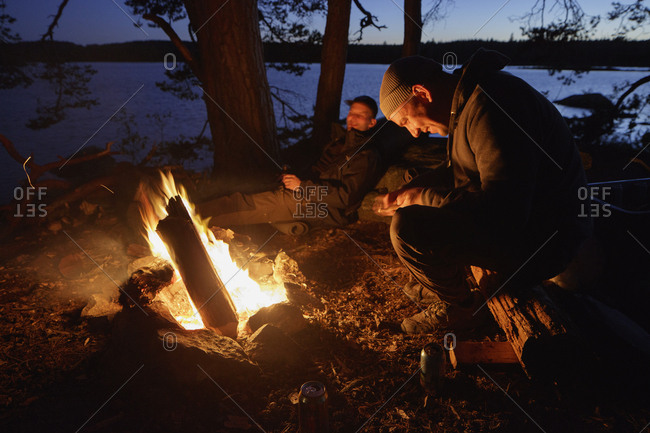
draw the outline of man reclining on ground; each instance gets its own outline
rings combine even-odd
[[[284,173],[281,177],[282,186],[274,190],[251,194],[236,193],[208,200],[198,205],[198,212],[204,217],[211,217],[210,224],[222,227],[263,223],[282,224],[288,232],[297,234],[305,231],[310,226],[341,226],[357,221],[357,211],[365,195],[376,185],[383,173],[383,169],[379,152],[371,140],[376,132],[376,117],[378,110],[376,102],[370,96],[359,96],[346,102],[350,107],[346,120],[347,128],[334,124],[331,141],[326,145],[318,161],[303,175]]]

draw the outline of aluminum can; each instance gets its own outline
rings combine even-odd
[[[328,396],[327,391],[323,383],[316,381],[310,381],[305,383],[301,386],[299,398],[299,433],[329,433],[327,402]]]
[[[435,396],[440,395],[442,389],[443,379],[445,375],[446,365],[445,353],[442,347],[436,343],[428,343],[422,350],[420,356],[420,383],[428,395]]]

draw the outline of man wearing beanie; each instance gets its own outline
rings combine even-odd
[[[379,152],[371,141],[376,130],[377,104],[373,98],[364,95],[345,101],[350,107],[346,120],[346,128],[333,123],[331,140],[325,147],[318,161],[307,172],[297,174],[285,173],[281,175],[281,186],[273,190],[250,194],[239,193],[208,199],[197,205],[198,212],[204,217],[210,217],[210,224],[225,228],[241,225],[271,223],[279,230],[289,234],[301,234],[314,226],[341,226],[357,221],[357,211],[364,197],[376,184],[383,174],[383,166]]]
[[[522,80],[501,70],[509,60],[499,53],[480,49],[463,67],[452,74],[446,73],[438,62],[418,56],[399,59],[390,66],[384,75],[380,92],[380,108],[388,119],[405,128],[415,137],[422,133],[437,133],[447,137],[447,163],[379,199],[385,214],[394,213],[389,234],[396,253],[413,278],[404,291],[413,299],[429,306],[423,311],[403,321],[402,328],[406,333],[427,333],[438,329],[455,330],[474,328],[489,320],[490,314],[483,297],[474,286],[469,270],[471,264],[497,272],[503,282],[502,290],[514,290],[518,287],[535,284],[562,272],[592,229],[590,218],[582,217],[579,190],[586,182],[581,160],[568,127],[552,103]]]

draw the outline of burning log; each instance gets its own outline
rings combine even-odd
[[[571,382],[573,376],[577,375],[585,359],[585,348],[581,343],[576,325],[564,314],[541,286],[522,288],[514,295],[504,290],[492,295],[499,286],[500,277],[486,270],[472,265],[472,272],[481,290],[488,299],[487,305],[498,324],[504,332],[522,366],[529,376],[567,382]]]
[[[213,265],[187,210],[180,197],[171,197],[167,206],[168,216],[159,222],[156,230],[166,245],[172,259],[179,271],[187,290],[199,313],[206,327],[212,328],[222,334],[233,338],[237,337],[238,318],[234,304],[230,296]]]

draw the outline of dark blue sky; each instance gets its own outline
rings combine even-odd
[[[440,41],[479,38],[486,39],[490,38],[508,40],[512,34],[516,38],[520,37],[519,23],[512,20],[524,13],[534,4],[535,0],[458,0],[446,8],[446,19],[425,25],[423,41],[433,40]],[[167,39],[162,31],[144,26],[144,32],[133,25],[128,8],[124,6],[123,0],[70,0],[55,34],[55,39],[83,44]],[[12,28],[25,40],[36,40],[44,32],[59,4],[59,0],[7,0],[6,12],[18,19]],[[380,31],[371,28],[364,31],[363,43],[401,43],[403,26],[402,0],[365,0],[361,3],[377,16],[380,23],[389,27]],[[611,7],[611,0],[581,0],[586,13],[604,15]],[[351,33],[357,30],[361,15],[354,5],[351,23]],[[178,22],[173,25],[182,38],[186,39],[186,23]],[[311,24],[322,31],[324,27],[324,18],[315,18]],[[613,25],[605,25],[601,36],[608,37]],[[423,0],[423,10],[431,4],[433,0]],[[639,35],[644,39],[649,37],[648,33]]]

